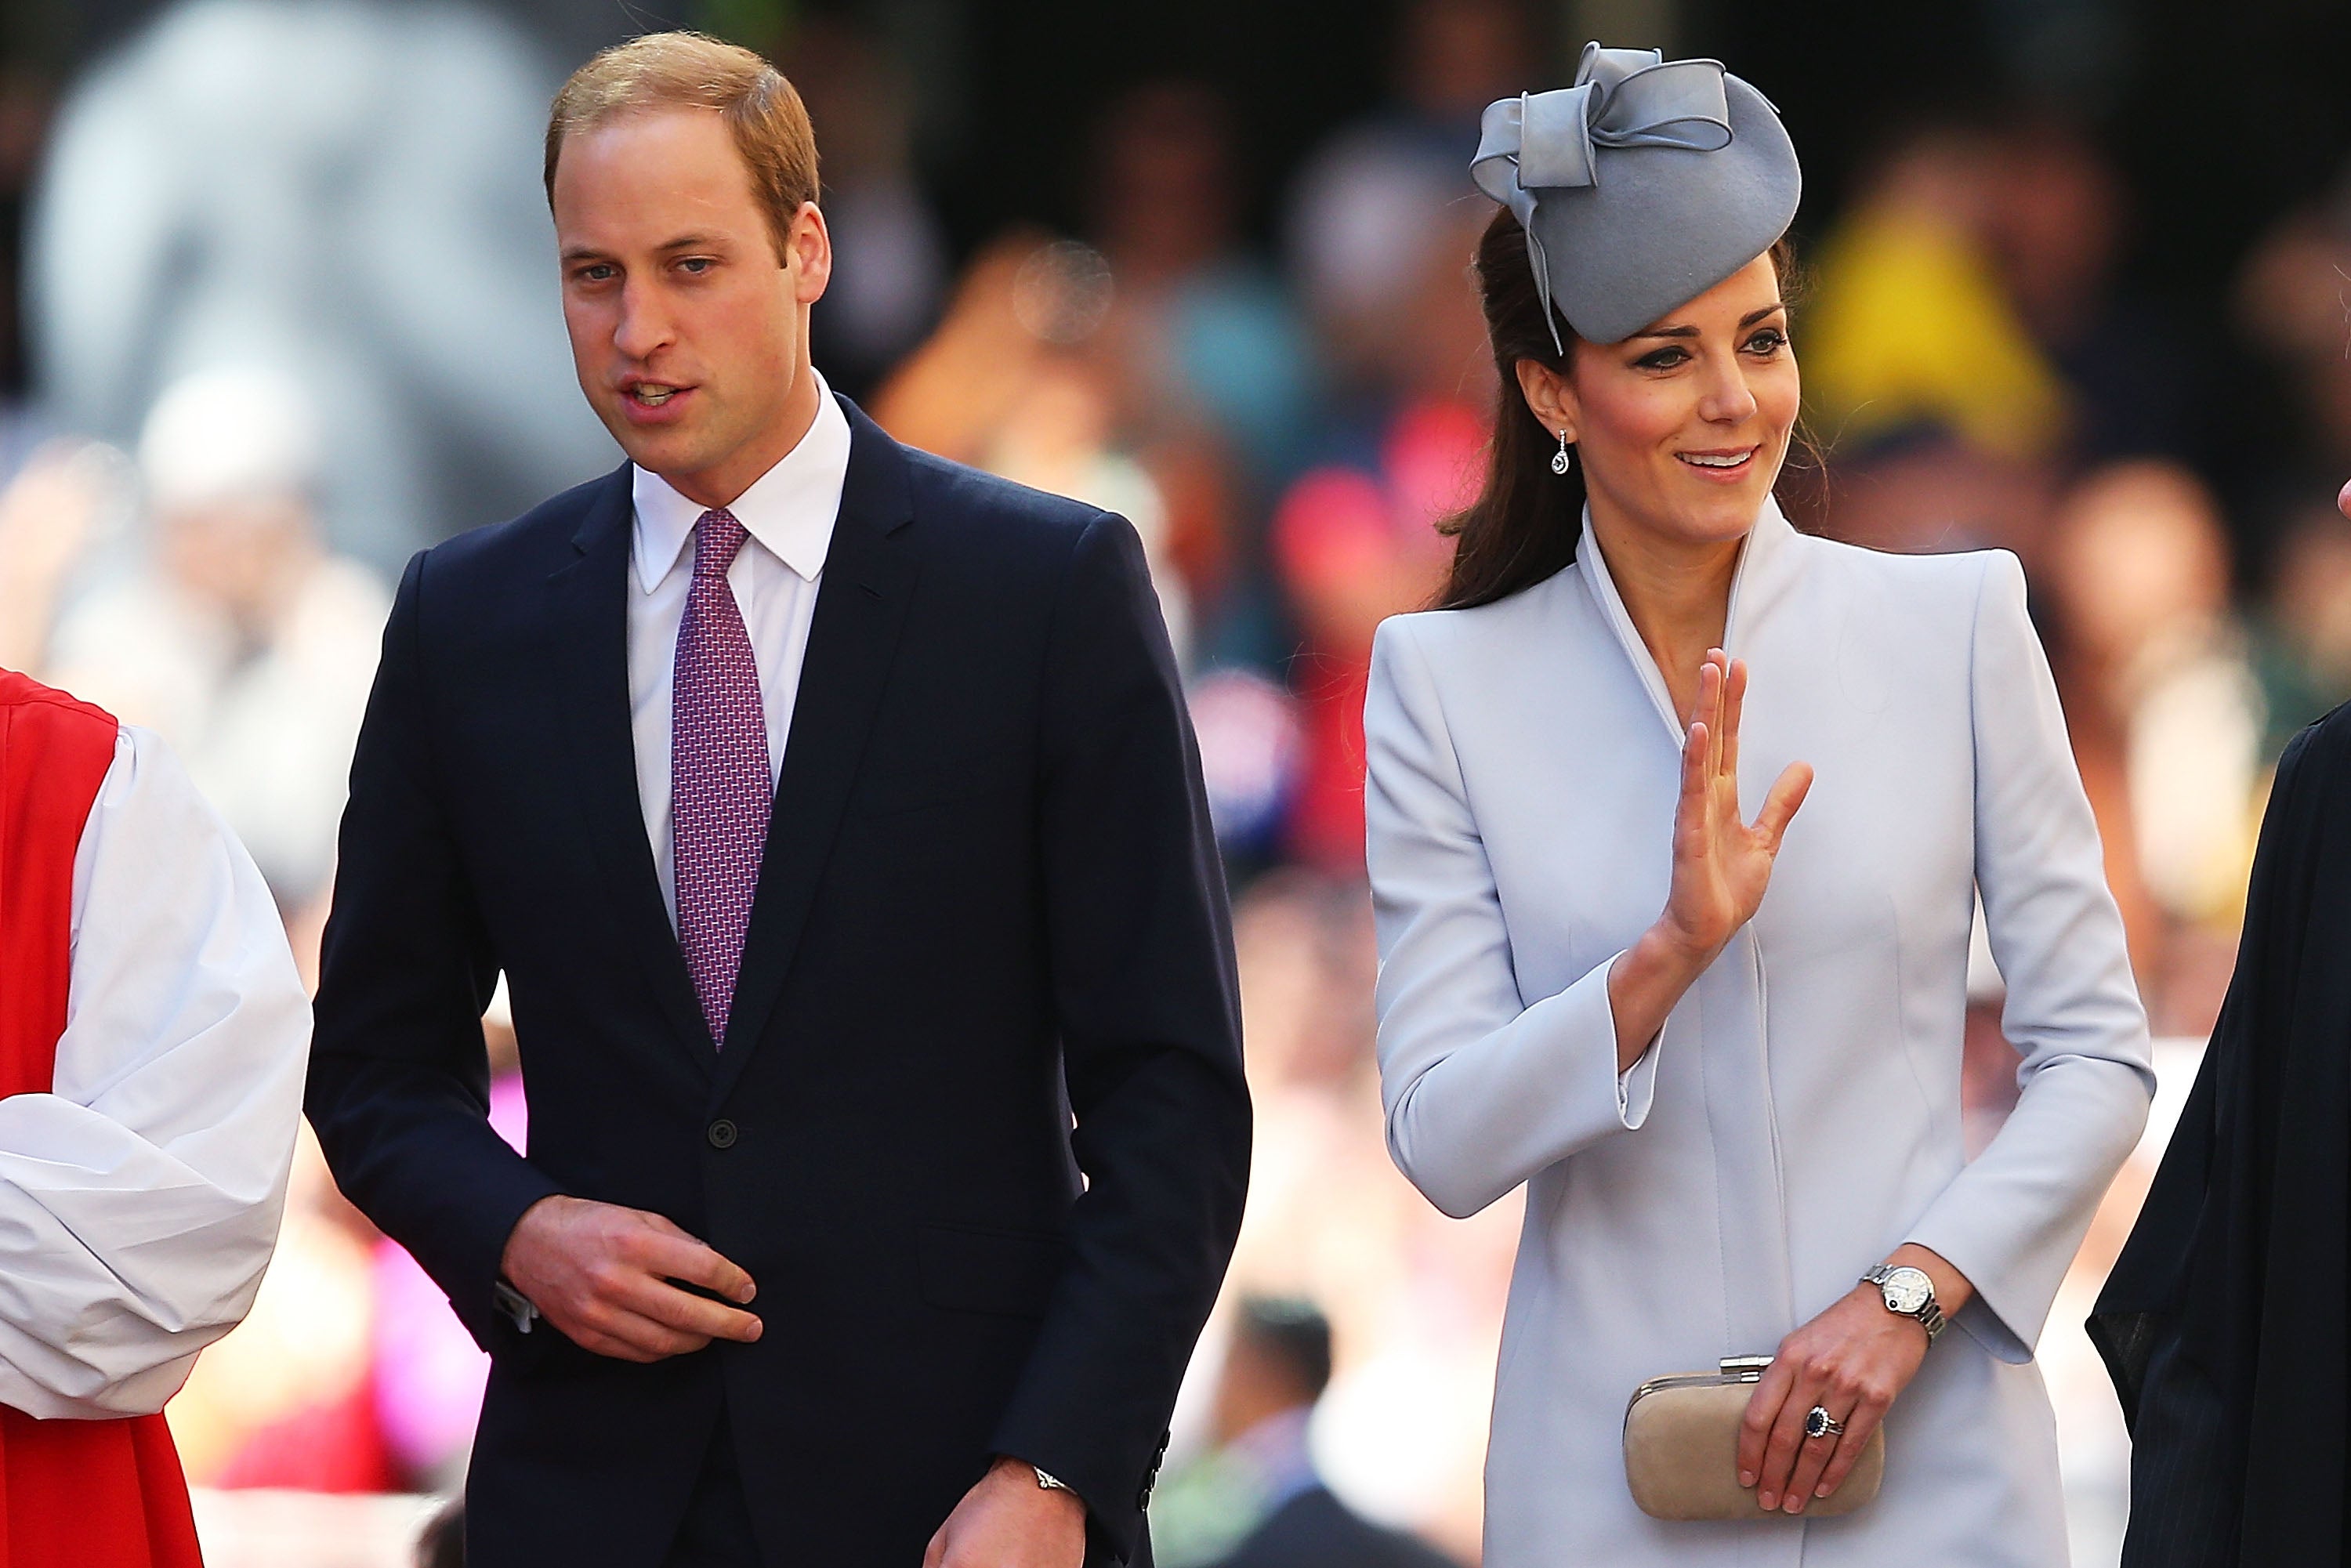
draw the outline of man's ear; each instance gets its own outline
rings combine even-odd
[[[803,203],[786,234],[786,270],[792,274],[797,302],[806,305],[820,299],[828,288],[832,262],[832,251],[828,226],[819,207],[813,203]]]

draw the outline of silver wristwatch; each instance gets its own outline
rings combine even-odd
[[[1886,1310],[1918,1322],[1926,1330],[1931,1343],[1947,1327],[1947,1320],[1936,1299],[1930,1276],[1914,1267],[1881,1263],[1864,1273],[1860,1281],[1878,1287]]]

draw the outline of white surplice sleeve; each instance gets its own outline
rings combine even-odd
[[[1431,674],[1402,617],[1385,622],[1376,634],[1365,714],[1367,856],[1381,953],[1377,987],[1378,1051],[1390,1153],[1402,1171],[1441,1211],[1459,1218],[1479,1211],[1545,1168],[1601,1139],[1641,1128],[1653,1103],[1656,1063],[1671,1025],[1621,1074],[1605,960],[1557,994],[1525,1001],[1520,992],[1500,901]]]
[[[250,858],[153,735],[126,727],[77,849],[68,1024],[57,1051],[53,1092],[0,1098],[0,1402],[41,1417],[99,1418],[157,1412],[184,1381],[197,1353],[244,1317],[272,1252],[285,1200],[309,1039],[309,1009],[272,897]]]
[[[1907,1238],[1936,1251],[1966,1276],[1978,1294],[1957,1319],[2003,1360],[2026,1360],[2102,1197],[2143,1130],[2154,1083],[2147,1020],[2132,976],[2120,915],[2106,882],[2097,829],[2075,766],[2055,685],[2027,613],[2024,576],[2014,555],[1989,551],[1979,599],[1973,656],[1976,873],[1992,951],[2008,988],[2002,1030],[2021,1054],[2019,1101],[1982,1155],[1963,1167]]]

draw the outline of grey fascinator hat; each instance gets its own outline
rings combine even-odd
[[[1617,342],[1708,290],[1769,249],[1789,228],[1800,203],[1801,174],[1794,149],[1772,106],[1756,89],[1710,59],[1664,61],[1659,51],[1604,47],[1587,44],[1573,87],[1499,100],[1486,109],[1471,172],[1481,190],[1514,213],[1526,232],[1530,262],[1557,343],[1554,305],[1580,337],[1598,344]]]

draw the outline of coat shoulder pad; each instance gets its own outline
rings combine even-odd
[[[979,538],[990,551],[1034,549],[1058,562],[1087,528],[1104,515],[1102,507],[1039,490],[916,449],[905,448],[915,519],[946,525],[937,532],[952,537]]]

